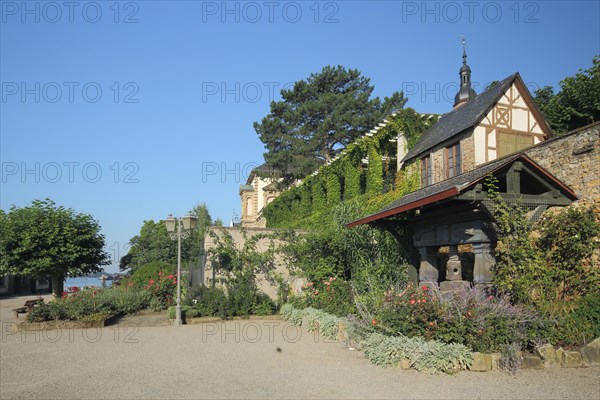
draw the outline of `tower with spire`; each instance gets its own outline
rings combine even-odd
[[[466,44],[464,37],[462,40],[463,50],[463,64],[459,71],[460,81],[460,88],[458,92],[455,96],[454,103],[454,107],[455,109],[476,98],[477,94],[471,86],[471,70],[467,63]]]

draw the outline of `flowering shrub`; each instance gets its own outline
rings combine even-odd
[[[313,307],[339,316],[346,316],[354,311],[354,307],[351,288],[349,284],[341,279],[331,276],[320,281],[310,282],[303,286],[303,290],[302,295],[293,300],[294,305],[301,308]]]
[[[474,288],[465,289],[456,293],[443,294],[436,288],[431,289],[426,286],[418,287],[409,284],[406,289],[400,291],[390,290],[384,293],[384,303],[376,315],[369,316],[374,330],[390,335],[402,334],[411,337],[421,336],[427,339],[438,340],[447,343],[460,343],[469,346],[476,351],[498,351],[505,346],[514,342],[525,344],[533,343],[540,337],[544,323],[535,313],[511,304],[506,298],[489,296],[481,290]]]
[[[159,311],[164,310],[175,303],[175,299],[177,283],[177,277],[173,274],[166,274],[159,270],[157,279],[149,279],[147,284],[143,288],[149,292],[151,298],[149,304],[149,308],[154,311]]]

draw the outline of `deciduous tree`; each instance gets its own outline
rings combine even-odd
[[[101,266],[110,264],[108,255],[104,250],[105,238],[100,232],[100,225],[91,215],[79,213],[55,204],[51,199],[34,200],[30,206],[20,208],[13,206],[8,213],[1,212],[0,225],[0,274],[8,274],[34,277],[51,276],[53,292],[57,297],[62,294],[65,276],[73,277],[101,271]]]

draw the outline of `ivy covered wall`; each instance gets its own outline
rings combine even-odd
[[[314,173],[295,186],[286,190],[276,199],[262,210],[268,226],[272,228],[311,228],[329,220],[333,209],[342,202],[352,200],[358,202],[365,215],[376,211],[405,194],[419,188],[419,169],[410,168],[397,171],[397,137],[401,133],[406,137],[409,149],[417,142],[423,132],[437,120],[436,116],[418,114],[411,107],[392,114],[368,134],[351,144],[329,163],[322,166]]]

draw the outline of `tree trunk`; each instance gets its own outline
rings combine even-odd
[[[51,276],[52,287],[52,291],[53,295],[57,298],[61,298],[64,288],[64,274],[59,274],[55,275]]]

